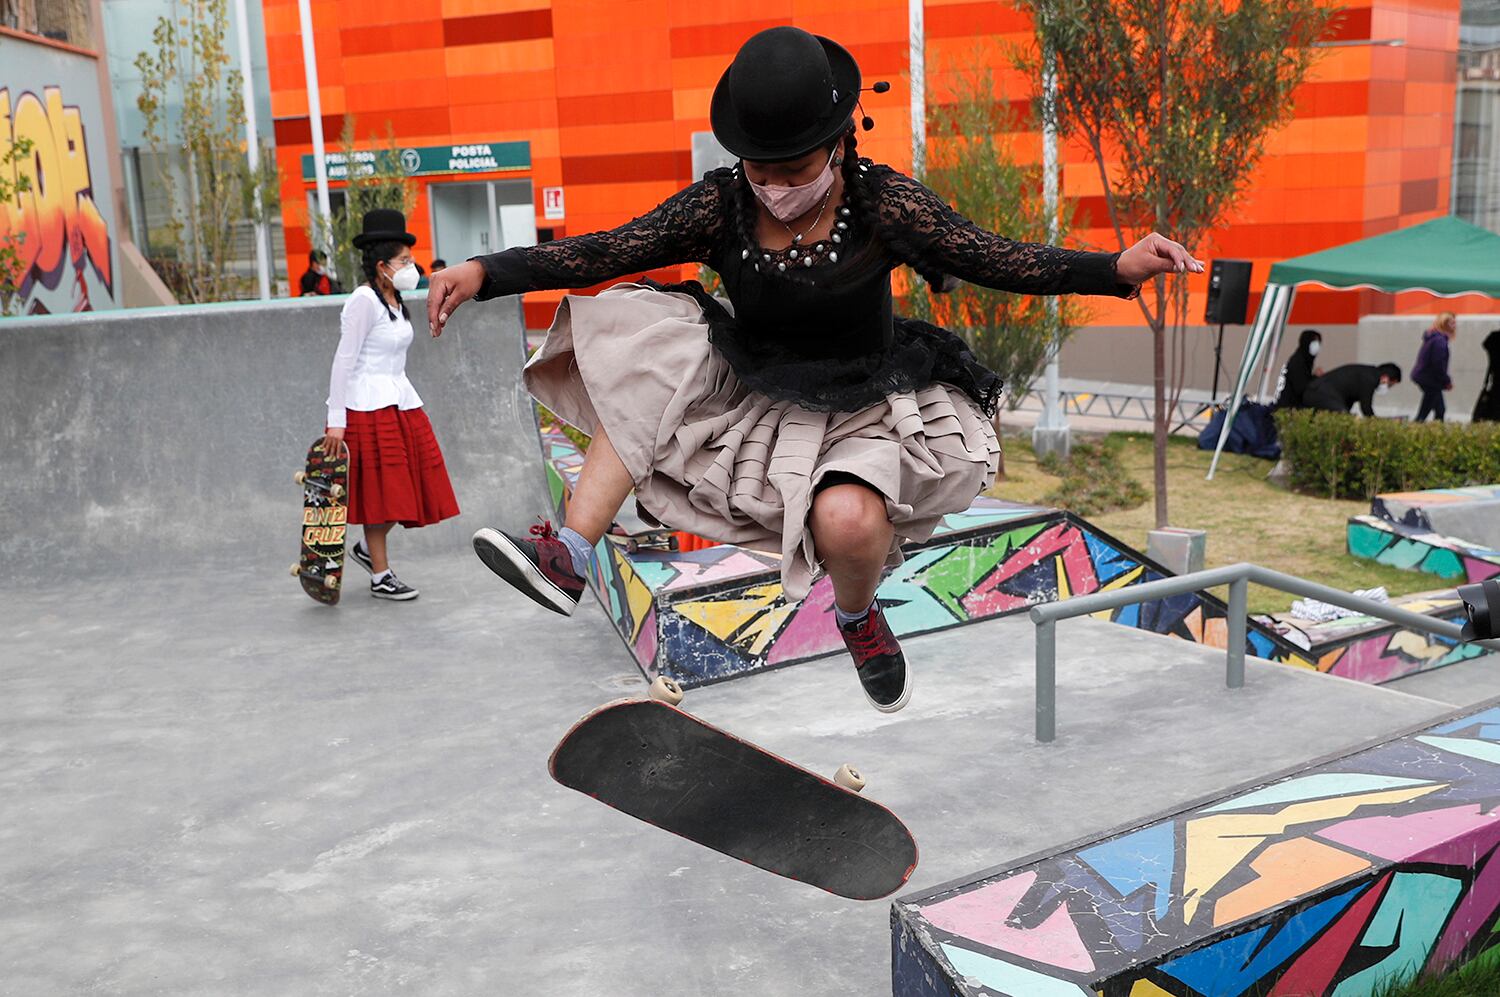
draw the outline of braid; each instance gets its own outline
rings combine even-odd
[[[925,260],[924,254],[911,245],[904,234],[898,227],[883,220],[879,211],[878,198],[865,170],[857,155],[857,137],[852,129],[845,139],[846,151],[843,166],[846,197],[855,216],[877,234],[880,240],[896,257],[911,266],[933,289],[942,291],[946,275]],[[878,240],[871,240],[871,246]]]
[[[396,314],[389,306],[380,290],[378,268],[379,263],[388,261],[400,253],[403,244],[395,241],[383,241],[366,245],[363,249],[361,263],[365,278],[364,283],[372,289],[392,320],[396,319]],[[392,289],[401,315],[409,320],[409,311],[402,301],[400,291],[393,286]]]

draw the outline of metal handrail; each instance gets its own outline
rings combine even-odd
[[[1460,625],[1382,603],[1254,564],[1241,563],[1034,606],[1028,613],[1036,628],[1036,739],[1041,742],[1052,742],[1056,735],[1056,621],[1225,585],[1229,586],[1226,685],[1231,689],[1244,687],[1248,586],[1254,583],[1300,597],[1314,599],[1426,633],[1462,641]],[[1470,642],[1494,651],[1500,651],[1500,639]]]

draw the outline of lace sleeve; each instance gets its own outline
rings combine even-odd
[[[677,263],[706,262],[723,226],[720,186],[714,173],[669,198],[648,213],[614,229],[567,238],[531,247],[519,247],[477,258],[487,274],[477,300],[534,290],[587,287],[619,277]]]
[[[1031,294],[1075,293],[1132,297],[1139,288],[1118,281],[1114,266],[1119,255],[1064,249],[1050,245],[1018,242],[985,230],[950,208],[938,195],[914,179],[880,167],[878,207],[882,229],[888,229],[899,237],[893,247],[900,259],[924,272],[937,271],[997,290]]]

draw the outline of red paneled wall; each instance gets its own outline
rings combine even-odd
[[[644,211],[691,181],[690,135],[706,128],[711,88],[743,39],[761,28],[789,22],[843,42],[859,60],[867,82],[889,79],[892,90],[864,102],[879,126],[861,137],[862,152],[906,170],[910,163],[907,3],[898,0],[590,0],[312,0],[325,129],[333,146],[346,113],[353,114],[361,146],[390,129],[401,146],[528,140],[535,188],[564,186],[567,218],[536,223],[562,235],[612,226]],[[1260,284],[1271,262],[1444,214],[1448,206],[1459,0],[1353,0],[1335,31],[1334,40],[1403,39],[1403,47],[1359,45],[1328,48],[1297,96],[1297,120],[1270,139],[1265,159],[1240,209],[1202,254],[1251,258]],[[1028,18],[1004,3],[927,1],[929,100],[944,100],[956,71],[978,59],[993,68],[1001,96],[1019,102],[1030,96],[1029,82],[1012,68],[1007,51],[1031,40]],[[290,272],[300,274],[309,244],[301,156],[311,150],[296,0],[264,0]],[[1300,291],[1294,322],[1353,323],[1362,312],[1432,308],[1430,299],[1308,290]],[[1098,170],[1085,148],[1064,149],[1063,190],[1096,220],[1104,219]],[[1104,302],[1093,310],[1097,324],[1134,325],[1142,321],[1134,303]],[[558,294],[529,295],[528,320],[545,326]],[[425,195],[409,224],[416,234],[430,231]],[[1079,237],[1098,247],[1115,248],[1106,229],[1089,229]],[[1019,154],[1040,157],[1036,136],[1019,136]],[[1456,300],[1463,311],[1495,307],[1483,298]],[[1202,315],[1202,279],[1189,314]],[[417,257],[426,263],[431,249],[418,244]],[[471,181],[518,175],[465,175]]]

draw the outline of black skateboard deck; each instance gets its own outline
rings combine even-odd
[[[303,509],[300,554],[299,561],[291,567],[291,573],[299,578],[303,589],[311,598],[328,605],[336,605],[339,601],[345,553],[349,459],[347,447],[343,445],[337,458],[331,459],[323,452],[321,440],[309,447],[304,470],[295,476],[295,481],[302,487]]]
[[[556,781],[648,823],[765,870],[851,899],[872,900],[890,895],[907,881],[918,861],[917,844],[901,821],[885,807],[702,721],[676,707],[648,699],[628,699],[604,705],[581,719],[563,738],[551,756],[549,770]]]

